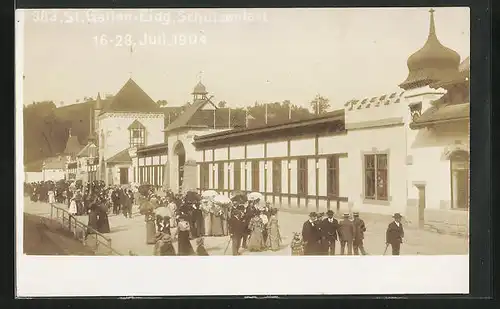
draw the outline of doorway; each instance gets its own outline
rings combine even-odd
[[[175,156],[174,160],[176,160],[178,172],[177,171],[178,177],[177,181],[178,185],[178,190],[182,189],[183,182],[184,178],[184,167],[186,159],[186,156],[184,147],[182,143],[183,142],[178,141],[174,149],[174,156]]]
[[[459,150],[452,153],[450,157],[451,173],[451,202],[453,209],[469,209],[470,180],[469,165],[469,154],[465,151]]]
[[[128,168],[121,168],[119,169],[120,179],[120,185],[124,185],[129,183],[128,174]]]

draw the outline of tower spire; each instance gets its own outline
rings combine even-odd
[[[434,18],[434,14],[435,10],[431,8],[429,11],[430,13],[430,24],[429,33],[429,37],[434,36],[432,37],[436,37],[435,22]]]
[[[129,78],[132,78],[132,69],[133,65],[132,58],[134,51],[134,46],[132,45],[130,45],[129,53],[130,59],[130,65]]]

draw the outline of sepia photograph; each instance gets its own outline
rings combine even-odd
[[[16,11],[16,75],[17,81],[16,116],[20,123],[16,131],[18,169],[17,181],[23,192],[17,200],[19,256],[38,258],[73,256],[89,262],[95,258],[165,256],[157,261],[166,265],[179,257],[203,255],[189,263],[226,256],[232,259],[291,256],[300,261],[302,256],[322,257],[328,263],[364,262],[374,258],[386,259],[389,266],[396,256],[430,258],[461,255],[467,261],[469,252],[470,52],[470,20],[468,8],[413,8],[153,9],[33,9]],[[454,279],[468,285],[468,278]]]

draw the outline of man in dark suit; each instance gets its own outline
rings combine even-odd
[[[309,216],[309,220],[303,224],[302,235],[303,240],[305,245],[304,248],[304,255],[315,255],[320,254],[320,248],[321,236],[319,227],[320,223],[317,220],[317,215],[315,212],[311,212]]]
[[[339,231],[341,250],[341,255],[345,255],[345,248],[347,245],[347,255],[352,255],[354,235],[354,226],[353,222],[349,219],[349,214],[344,212],[343,219],[339,224]]]
[[[339,225],[338,221],[334,217],[334,212],[331,210],[327,210],[327,218],[323,219],[322,224],[321,232],[322,232],[323,243],[325,251],[325,255],[335,255],[335,248],[336,242],[338,238],[338,231]]]
[[[359,216],[359,212],[354,212],[353,215],[354,218],[353,223],[355,228],[354,239],[353,243],[354,255],[359,255],[360,252],[363,255],[367,255],[366,251],[365,251],[363,242],[364,236],[364,232],[366,232],[366,227],[364,221]]]
[[[243,216],[242,212],[238,210],[234,210],[234,212],[228,222],[228,226],[229,232],[231,238],[232,246],[232,252],[233,256],[240,255],[239,250],[241,245],[242,239],[246,234],[247,226]]]
[[[402,216],[398,213],[393,214],[394,221],[389,224],[386,233],[386,244],[388,245],[390,244],[392,248],[392,255],[400,255],[400,247],[404,237],[404,230],[401,222]]]

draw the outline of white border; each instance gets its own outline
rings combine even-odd
[[[40,257],[23,255],[22,231],[23,227],[23,124],[22,114],[23,102],[22,80],[24,57],[23,53],[24,41],[24,11],[16,10],[16,183],[17,254],[16,259],[16,293],[18,297],[97,296],[168,296],[191,295],[291,295],[295,294],[312,295],[326,294],[337,295],[389,294],[469,294],[469,256],[420,256],[310,257],[265,256],[215,257],[142,257],[135,256],[113,257]]]

